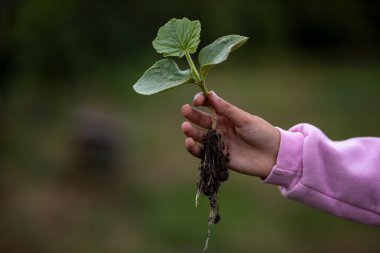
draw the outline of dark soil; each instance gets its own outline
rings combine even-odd
[[[229,161],[229,154],[219,132],[214,129],[210,129],[203,139],[202,142],[203,147],[200,154],[201,162],[199,168],[199,178],[197,184],[197,195],[202,194],[208,197],[210,205],[210,210],[208,224],[208,230],[206,243],[204,251],[206,250],[208,245],[208,241],[210,237],[210,229],[213,224],[217,224],[220,220],[218,201],[218,192],[222,182],[227,181],[229,174],[227,164]]]

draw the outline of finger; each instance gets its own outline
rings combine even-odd
[[[207,129],[211,128],[212,124],[212,119],[210,115],[192,107],[190,105],[186,104],[187,105],[182,106],[181,111],[184,117],[188,119],[191,122],[203,128]]]
[[[194,156],[198,158],[199,158],[200,154],[200,150],[201,150],[200,144],[196,143],[191,137],[185,139],[185,145],[188,152]]]
[[[202,140],[205,133],[205,132],[200,129],[197,128],[193,126],[188,122],[183,122],[181,126],[183,133],[188,137],[190,137],[196,141],[200,142]]]
[[[205,106],[206,104],[206,100],[202,92],[201,92],[199,93],[198,93],[194,96],[193,103],[194,106]]]
[[[225,116],[225,117],[233,122],[237,127],[241,127],[251,122],[253,115],[252,115],[247,112],[246,112],[224,100],[218,96],[217,96],[215,92],[211,91],[208,96],[208,100],[210,104],[215,110],[218,114]]]

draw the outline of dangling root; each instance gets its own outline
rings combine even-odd
[[[221,139],[221,135],[216,129],[210,129],[202,141],[203,147],[201,151],[201,162],[199,168],[199,176],[197,185],[196,206],[198,203],[198,198],[201,193],[208,197],[210,205],[210,209],[208,223],[208,228],[207,237],[204,249],[204,252],[207,248],[211,232],[211,226],[218,223],[220,219],[217,197],[217,195],[221,182],[227,181],[229,174],[227,164],[229,161],[229,153],[224,151],[227,149]]]

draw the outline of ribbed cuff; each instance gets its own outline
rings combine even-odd
[[[300,178],[302,174],[302,163],[303,147],[304,137],[302,133],[296,132],[291,132],[278,128],[280,132],[281,137],[279,151],[276,164],[272,169],[268,177],[263,180],[264,183],[272,184],[280,186],[287,188],[292,187]]]

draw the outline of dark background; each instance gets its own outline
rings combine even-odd
[[[153,50],[151,43],[159,27],[173,17],[196,19],[202,22],[201,48],[223,35],[238,34],[251,37],[246,45],[232,54],[228,61],[215,68],[208,77],[208,87],[238,106],[285,129],[304,121],[318,126],[332,139],[339,140],[357,136],[380,136],[380,1],[312,1],[108,1],[40,0],[20,1],[1,0],[0,5],[0,252],[201,252],[207,232],[208,203],[204,198],[196,209],[194,203],[197,160],[186,153],[180,128],[181,121],[180,106],[191,101],[198,88],[187,86],[151,97],[135,94],[132,86],[149,66],[162,57]],[[343,220],[282,197],[276,187],[262,184],[259,179],[232,173],[228,182],[223,185],[220,200],[222,220],[213,230],[208,252],[380,252],[378,228]]]

